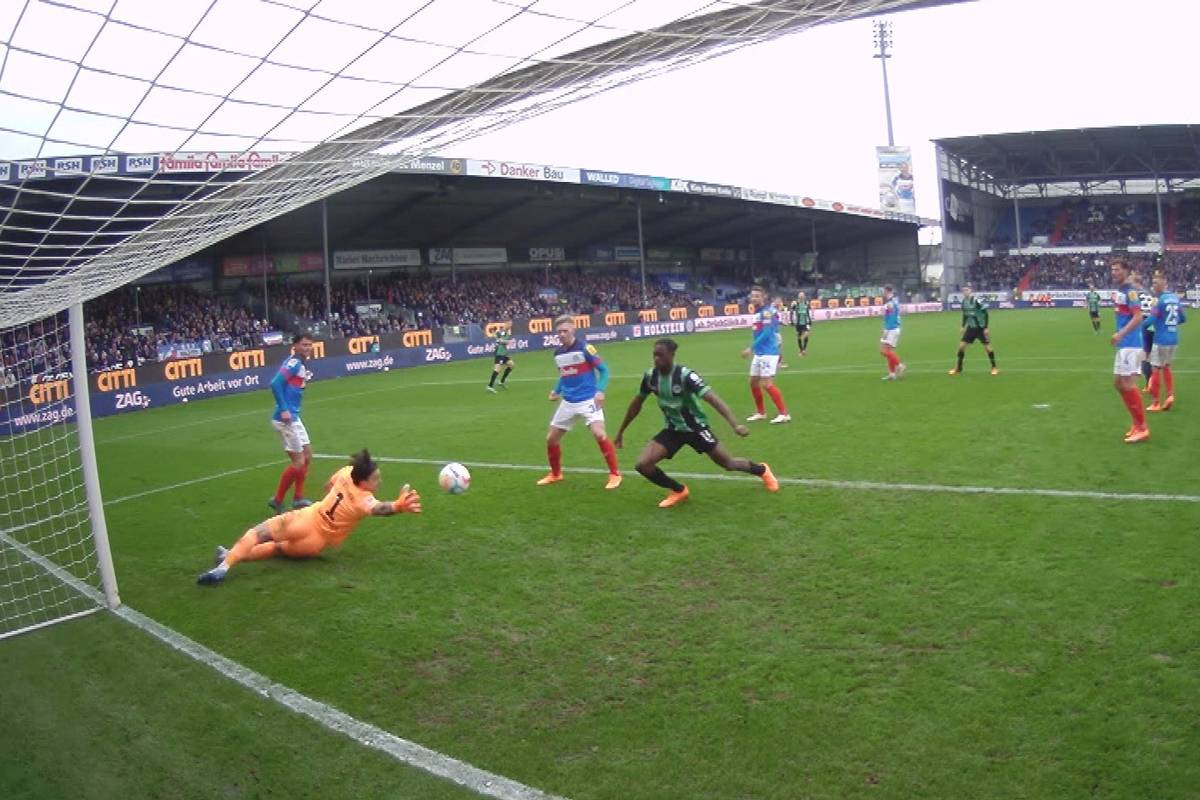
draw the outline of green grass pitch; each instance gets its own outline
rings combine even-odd
[[[341,550],[308,562],[274,561],[239,565],[219,589],[195,586],[213,551],[262,519],[282,465],[265,391],[99,420],[95,432],[118,578],[125,603],[255,671],[402,737],[540,789],[573,798],[1186,798],[1200,794],[1200,502],[791,484],[769,495],[753,477],[714,481],[720,470],[687,449],[663,467],[690,475],[691,501],[660,511],[662,491],[632,472],[634,457],[663,421],[651,404],[626,435],[624,487],[603,491],[603,463],[591,436],[579,429],[563,440],[567,481],[539,488],[554,374],[549,352],[521,354],[508,392],[485,393],[490,361],[481,360],[311,384],[304,414],[317,453],[341,455],[366,446],[385,461],[383,497],[407,481],[424,493],[425,514],[365,521]],[[1151,442],[1124,446],[1128,415],[1111,385],[1112,348],[1080,311],[995,311],[991,328],[1002,374],[991,377],[980,345],[968,350],[965,375],[948,377],[958,339],[958,314],[908,316],[900,350],[910,369],[904,381],[883,384],[877,319],[817,324],[805,360],[785,328],[786,368],[778,379],[795,421],[787,426],[758,425],[741,441],[713,414],[715,432],[735,454],[769,462],[782,479],[1200,496],[1200,356],[1185,325],[1174,411],[1151,416]],[[398,764],[253,695],[104,614],[0,643],[0,797],[465,797],[465,791]],[[679,361],[701,372],[741,418],[753,411],[740,352],[749,335],[733,332],[680,337]],[[613,434],[650,358],[651,340],[599,345],[614,374],[606,411]],[[473,488],[456,498],[437,491],[437,465],[453,459],[472,467]],[[321,458],[310,477],[311,495],[340,461]]]

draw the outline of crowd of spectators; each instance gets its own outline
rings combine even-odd
[[[5,390],[7,380],[28,378],[35,375],[53,375],[70,372],[70,354],[68,324],[66,314],[62,313],[53,318],[9,329],[0,338],[0,391]]]
[[[1151,204],[1136,202],[1095,202],[1081,201],[1066,205],[1068,216],[1058,246],[1083,245],[1144,244],[1151,233],[1158,233],[1157,213]]]
[[[456,282],[443,278],[405,276],[373,281],[368,289],[365,279],[331,287],[332,334],[336,336],[372,335],[413,328],[466,324],[567,313],[590,313],[609,310],[630,310],[644,307],[640,280],[622,276],[592,276],[563,271],[546,278],[544,273],[501,273],[463,276]],[[302,285],[275,291],[275,298],[280,307],[302,319],[312,321],[323,318],[325,302],[323,285]],[[690,296],[647,282],[645,303],[651,306],[691,303]],[[359,306],[381,304],[380,311],[360,315]]]
[[[558,314],[643,308],[641,282],[625,276],[596,276],[564,271],[548,276],[544,273],[467,275],[454,282],[447,278],[399,276],[374,280],[368,289],[365,279],[331,286],[332,325],[328,335],[339,337],[374,335],[432,326],[465,324]],[[255,287],[244,287],[230,296],[207,294],[182,286],[126,287],[87,303],[85,312],[89,370],[134,366],[168,357],[212,351],[233,351],[261,346],[271,324],[256,317],[251,307],[262,308]],[[268,296],[273,318],[288,317],[301,325],[324,320],[325,292],[323,284],[269,285]],[[41,336],[18,333],[8,335],[3,345],[4,365],[33,364]],[[650,306],[688,303],[691,297],[648,282],[645,300]],[[34,342],[15,340],[18,335]]]
[[[85,311],[89,369],[100,370],[155,361],[165,354],[185,354],[199,350],[238,350],[260,346],[262,333],[270,327],[233,299],[199,292],[182,286],[147,286],[143,287],[126,287],[87,303]]]
[[[1014,288],[1029,268],[1030,258],[1019,256],[998,256],[989,258],[977,257],[967,270],[967,279],[974,289],[986,291],[1008,291]]]
[[[1037,237],[1044,237],[1048,244],[1059,246],[1125,245],[1146,243],[1151,235],[1159,232],[1157,212],[1153,203],[1141,201],[1091,199],[1067,201],[1052,209],[1037,205],[1021,211],[1022,227],[1021,245],[1029,245]],[[990,238],[992,246],[1016,246],[1011,211],[1005,229]],[[1059,238],[1055,240],[1055,232],[1059,230]]]
[[[1178,207],[1176,220],[1174,241],[1178,243],[1200,243],[1200,200],[1184,200]]]
[[[1015,288],[1025,273],[1032,269],[1030,288],[1034,290],[1043,289],[1085,289],[1090,285],[1105,287],[1111,284],[1110,270],[1111,254],[1042,254],[1033,256],[978,257],[968,270],[968,279],[975,289],[989,291],[1009,291]],[[1128,255],[1123,256],[1134,270],[1148,276],[1160,268],[1166,273],[1168,285],[1177,289],[1186,289],[1200,284],[1200,253],[1180,253],[1170,252],[1161,258],[1150,254]]]

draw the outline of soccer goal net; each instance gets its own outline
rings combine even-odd
[[[95,587],[104,569],[104,547],[91,544],[100,506],[82,405],[86,397],[85,342],[71,342],[70,327],[82,336],[82,319],[68,327],[65,311],[141,277],[251,227],[474,137],[554,110],[601,92],[816,25],[956,0],[504,0],[142,0],[21,0],[0,4],[0,343],[4,356],[0,420],[0,630],[25,628],[99,603],[95,595],[54,585]],[[266,157],[267,167],[246,173],[243,162]],[[67,369],[64,351],[70,341],[79,355]],[[114,585],[105,587],[109,603],[117,602]],[[793,91],[795,76],[779,76]],[[193,161],[206,167],[189,174]]]

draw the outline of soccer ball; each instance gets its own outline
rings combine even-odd
[[[470,487],[471,477],[469,472],[461,463],[453,462],[444,466],[439,473],[439,485],[445,491],[451,494],[461,494]]]

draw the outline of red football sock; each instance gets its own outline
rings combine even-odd
[[[1168,366],[1162,368],[1163,374],[1163,382],[1165,382],[1165,387],[1167,396],[1174,396],[1174,384],[1172,367]]]
[[[547,451],[548,459],[552,475],[557,475],[561,474],[561,446],[557,444],[547,444]]]
[[[782,395],[778,387],[774,385],[769,385],[766,390],[771,397],[777,409],[780,414],[787,414],[787,412]]]
[[[889,372],[893,374],[896,370],[897,366],[900,362],[899,359],[894,352],[889,350],[884,354],[888,364]]]
[[[759,385],[752,385],[751,389],[755,404],[756,410],[758,414],[763,414],[765,410],[763,391]]]
[[[1159,381],[1159,370],[1153,370],[1147,382],[1147,389],[1152,398],[1156,401],[1158,400],[1160,379]]]
[[[1146,427],[1145,418],[1145,410],[1142,404],[1139,392],[1136,387],[1122,390],[1122,396],[1131,415],[1134,427],[1139,429]]]
[[[307,476],[309,467],[307,463],[296,472],[293,495],[293,499],[300,499],[304,497],[304,483]]]
[[[603,454],[611,475],[619,474],[619,470],[615,448],[611,440],[607,438],[598,441],[599,448]]]
[[[297,472],[293,465],[289,464],[282,473],[278,487],[274,499],[276,503],[281,503],[286,495],[288,489],[292,484],[296,478]]]

